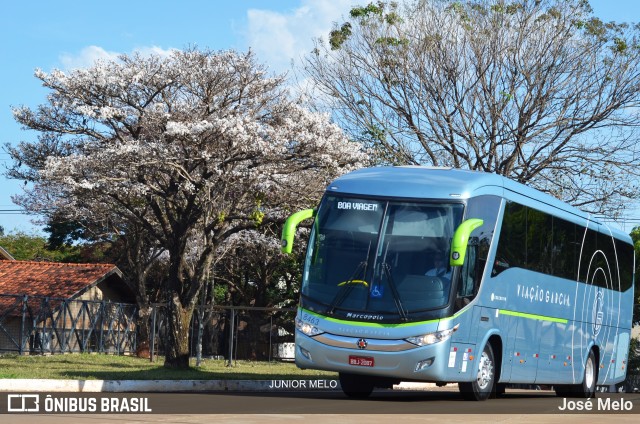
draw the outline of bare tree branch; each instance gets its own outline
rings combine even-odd
[[[374,7],[355,7],[346,23],[331,32],[328,43],[317,39],[314,51],[306,57],[303,72],[319,108],[328,108],[351,137],[368,143],[380,163],[450,166],[498,173],[552,194],[594,213],[616,215],[631,200],[638,199],[638,112],[640,104],[640,43],[637,26],[602,22],[593,15],[587,1],[531,0],[472,0],[453,2],[434,0],[408,0],[403,3],[377,2]]]

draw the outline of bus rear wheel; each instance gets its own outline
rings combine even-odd
[[[355,398],[367,398],[372,392],[374,388],[374,381],[367,376],[347,373],[343,373],[339,373],[339,378],[342,390],[348,397]]]
[[[478,361],[478,367],[476,377],[472,382],[463,382],[459,383],[459,389],[464,398],[468,400],[479,401],[483,401],[489,398],[495,390],[496,381],[494,353],[491,345],[487,342]]]
[[[590,398],[594,398],[596,394],[596,390],[598,371],[597,364],[593,350],[591,350],[586,361],[583,376],[583,380],[581,384],[571,385],[563,385],[555,387],[556,396],[561,397]]]

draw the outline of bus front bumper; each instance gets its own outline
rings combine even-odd
[[[410,380],[434,382],[468,381],[471,377],[470,369],[473,356],[468,354],[466,346],[452,346],[450,339],[419,347],[404,340],[391,340],[369,339],[328,335],[309,337],[296,330],[296,346],[295,359],[297,367],[305,369],[314,369],[397,378],[401,380]]]

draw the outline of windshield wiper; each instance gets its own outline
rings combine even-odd
[[[340,288],[338,292],[334,297],[332,301],[329,306],[329,313],[332,315],[337,306],[338,306],[346,299],[354,287],[356,282],[365,282],[362,280],[356,279],[358,275],[358,271],[364,267],[365,271],[362,275],[366,275],[367,260],[359,263],[351,277],[347,280],[343,282],[338,284]],[[364,285],[366,286],[366,281]]]
[[[390,266],[384,261],[381,265],[384,272],[387,277],[391,290],[393,297],[395,305],[399,313],[402,320],[404,321],[408,321],[408,315],[402,304],[401,298],[396,286],[390,270]]]
[[[389,248],[390,241],[387,243],[381,267],[386,276],[390,286],[394,301],[396,307],[403,321],[408,321],[408,315],[403,306],[400,295],[398,291],[394,280],[391,273],[390,267],[386,260]]]
[[[333,314],[336,308],[346,299],[353,289],[354,285],[361,284],[368,288],[368,284],[365,282],[369,255],[371,247],[371,243],[370,241],[366,256],[364,261],[360,262],[355,269],[350,278],[345,281],[338,284],[340,288],[329,305],[328,313]],[[362,279],[358,279],[360,269],[363,270],[362,274]]]

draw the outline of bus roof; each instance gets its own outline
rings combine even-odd
[[[445,199],[449,200],[466,199],[480,195],[494,195],[513,200],[523,197],[531,199],[530,205],[544,211],[565,216],[573,216],[573,220],[579,218],[603,225],[592,216],[552,196],[499,175],[490,173],[449,168],[440,168],[417,166],[390,166],[384,167],[363,168],[344,175],[333,181],[327,188],[327,192],[359,195],[423,199]],[[613,235],[626,240],[630,237],[618,229],[609,228]]]

